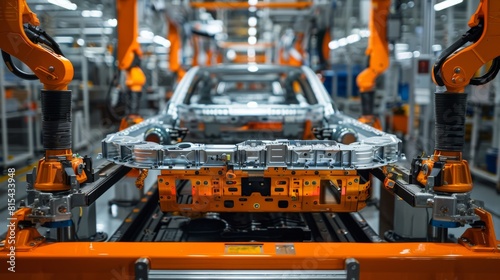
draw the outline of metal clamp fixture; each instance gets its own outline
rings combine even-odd
[[[26,205],[31,209],[30,213],[26,215],[26,221],[34,225],[37,224],[48,225],[51,227],[70,227],[73,225],[65,223],[72,220],[71,209],[81,206],[88,206],[95,202],[95,200],[126,174],[131,169],[127,167],[115,165],[110,162],[105,165],[100,167],[95,171],[89,163],[84,170],[89,173],[87,183],[80,185],[77,181],[69,191],[57,193],[47,192],[40,191],[34,188],[34,184],[36,176],[35,170],[31,173],[27,175],[27,192],[28,196]]]

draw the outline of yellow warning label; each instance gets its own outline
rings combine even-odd
[[[228,254],[235,254],[239,255],[252,254],[262,254],[262,245],[226,245],[225,248],[225,253]]]

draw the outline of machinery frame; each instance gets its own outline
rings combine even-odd
[[[16,230],[15,274],[9,274],[9,246],[7,238],[0,249],[0,274],[18,279],[52,279],[59,276],[82,279],[157,279],[161,276],[165,279],[235,279],[231,278],[246,275],[248,279],[280,279],[284,277],[292,279],[393,279],[397,278],[414,279],[456,279],[493,279],[497,274],[496,268],[500,263],[500,242],[495,239],[491,215],[483,210],[476,209],[482,220],[478,226],[468,229],[457,243],[411,242],[402,243],[302,242],[56,242],[50,243],[29,228]],[[392,190],[409,202],[421,202],[404,176],[392,182]],[[110,172],[108,178],[100,178],[112,182],[123,176],[124,172]],[[385,178],[388,171],[381,168],[371,172],[375,177]],[[109,188],[108,184],[98,181],[94,184],[99,188]],[[117,165],[110,163],[105,166],[105,170],[116,170]],[[153,196],[152,191],[148,191],[144,201]],[[22,208],[16,213],[20,215],[30,208]],[[54,262],[63,262],[64,266],[53,266]],[[405,172],[403,168],[389,174]],[[14,219],[23,220],[23,216],[15,216]],[[139,212],[140,208],[135,208],[132,213]],[[125,223],[132,222],[128,218]]]
[[[494,279],[497,275],[496,269],[500,261],[499,252],[474,252],[462,245],[442,243],[384,243],[374,244],[352,243],[279,243],[275,242],[253,243],[230,243],[196,242],[192,243],[122,242],[60,242],[51,244],[44,244],[25,252],[16,252],[17,263],[14,278],[27,279],[36,275],[36,279],[52,279],[57,276],[84,279],[102,279],[106,278],[125,279],[149,279],[137,277],[142,273],[135,263],[142,258],[148,259],[148,272],[156,270],[188,270],[193,271],[206,270],[205,279],[228,279],[214,276],[223,271],[248,270],[284,270],[280,277],[309,270],[345,270],[346,259],[355,259],[359,264],[359,274],[361,279],[427,279],[431,278],[444,279]],[[7,276],[7,263],[4,253],[0,274]],[[337,279],[332,275],[314,279]],[[64,261],[64,266],[54,266],[53,263]]]
[[[55,279],[64,277],[78,279],[152,279],[156,278],[185,279],[226,279],[245,275],[247,279],[380,279],[384,278],[425,279],[493,279],[498,276],[497,270],[500,263],[500,241],[496,240],[491,215],[468,197],[469,179],[464,183],[449,170],[460,173],[460,166],[467,168],[466,162],[461,160],[461,152],[453,146],[452,152],[436,152],[432,159],[415,159],[410,170],[389,166],[372,169],[372,174],[384,181],[384,188],[398,195],[413,206],[433,208],[433,219],[436,227],[443,228],[449,223],[472,224],[460,238],[457,243],[435,242],[394,243],[300,242],[67,242],[48,242],[38,232],[35,225],[46,221],[63,222],[68,220],[67,209],[91,202],[78,200],[84,188],[92,190],[89,194],[99,195],[109,186],[98,179],[88,162],[80,158],[75,167],[63,161],[64,174],[57,173],[57,179],[63,175],[68,178],[57,190],[69,191],[71,195],[53,197],[38,187],[33,175],[30,184],[35,185],[34,196],[28,199],[29,206],[23,206],[11,216],[6,240],[0,243],[0,274],[2,278],[27,279]],[[475,18],[482,18],[488,28],[487,7],[498,14],[500,5],[494,1],[482,0]],[[119,168],[104,181],[112,182],[114,177],[123,177],[127,168]],[[449,91],[462,92],[462,77],[454,77],[458,87],[448,86]],[[51,160],[59,160],[58,154],[48,147],[46,155]],[[55,91],[64,90],[67,85],[65,81],[53,89],[47,81],[46,88]],[[77,174],[81,174],[84,164],[86,175],[94,178],[77,180]],[[62,230],[71,229],[70,225],[57,228]],[[72,157],[67,153],[62,155],[69,161]],[[56,55],[56,61],[66,61]],[[11,5],[21,2],[10,0]],[[29,201],[38,197],[37,203]],[[7,10],[0,8],[0,15]],[[46,205],[57,206],[48,209]],[[453,58],[461,58],[458,53]],[[443,70],[449,69],[445,63]],[[85,184],[81,189],[79,183]],[[24,34],[21,28],[19,34]]]

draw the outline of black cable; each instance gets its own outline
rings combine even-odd
[[[74,234],[75,238],[75,241],[80,241],[80,239],[76,231]]]
[[[117,89],[119,78],[120,80],[120,72],[118,71],[114,76],[109,86],[106,97],[106,107],[112,119],[116,122],[117,121],[119,121],[124,117],[127,115],[125,103],[123,100],[124,95],[123,92],[119,91],[119,92],[115,94],[119,94],[117,103],[113,107],[112,100],[112,95],[114,90],[119,90]]]
[[[124,101],[125,95],[123,91],[118,89],[120,81],[121,73],[120,69],[118,69],[117,64],[115,64],[113,77],[109,85],[108,90],[106,96],[106,108],[111,118],[114,122],[118,122],[122,120],[127,114],[126,102]],[[118,94],[118,98],[117,102],[113,107],[112,100],[112,94]],[[117,48],[115,43],[115,45],[113,53],[114,61],[117,62]],[[119,91],[117,93],[113,91]],[[134,59],[135,62],[135,56]]]
[[[134,53],[134,57],[132,62],[127,70],[129,70],[133,68],[134,67],[139,67],[140,69],[141,63],[141,59],[137,53]]]
[[[76,232],[77,234],[80,228],[80,224],[82,219],[82,215],[80,215],[77,222],[76,228]],[[82,211],[81,209],[80,211]]]
[[[52,44],[51,42],[41,35],[41,34],[34,31],[33,30],[26,27],[25,28],[24,30],[26,35],[30,40],[30,41],[36,44],[43,44],[52,49],[53,49]]]
[[[11,72],[16,76],[22,79],[27,80],[38,80],[38,78],[36,75],[25,72],[20,69],[14,64],[10,55],[11,54],[9,54],[2,50],[2,57],[4,61],[4,62],[9,70]]]
[[[500,69],[500,57],[496,57],[492,62],[492,64],[488,72],[484,75],[480,77],[471,79],[470,84],[473,85],[482,85],[487,83],[494,79],[498,73]]]
[[[30,25],[26,25],[28,26],[25,29],[25,33],[28,35],[27,31],[33,32],[40,41],[40,43],[42,43],[48,46],[57,54],[64,56],[64,55],[57,42],[42,29],[38,27]]]

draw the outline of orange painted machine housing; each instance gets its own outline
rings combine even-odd
[[[260,172],[253,172],[238,170],[230,170],[226,167],[207,167],[200,170],[163,170],[158,177],[159,197],[160,207],[163,212],[179,211],[200,212],[244,212],[250,210],[257,212],[349,212],[358,211],[365,207],[369,194],[370,182],[365,182],[355,170],[292,170],[282,167],[270,168]],[[181,181],[189,181],[188,191],[179,194],[177,189]],[[188,195],[190,203],[179,203],[182,195]]]
[[[63,163],[61,162],[61,158],[65,161],[69,162],[78,182],[82,183],[87,180],[87,176],[85,172],[83,172],[83,167],[84,163],[83,158],[72,154],[71,150],[57,150],[55,151],[46,151],[44,158],[40,160],[38,164],[36,182],[34,187],[38,190],[43,191],[57,191],[69,189],[70,184],[66,179]]]
[[[434,186],[434,190],[438,192],[457,193],[469,192],[472,191],[473,185],[469,167],[467,161],[462,159],[461,152],[459,157],[456,157],[456,152],[435,151],[434,155],[428,159],[422,161],[423,166],[425,166],[424,170],[418,174],[417,181],[426,187],[428,178],[431,173],[436,161],[439,162],[441,157],[449,157],[446,162],[442,170],[443,174],[443,181],[447,183],[445,184]]]

